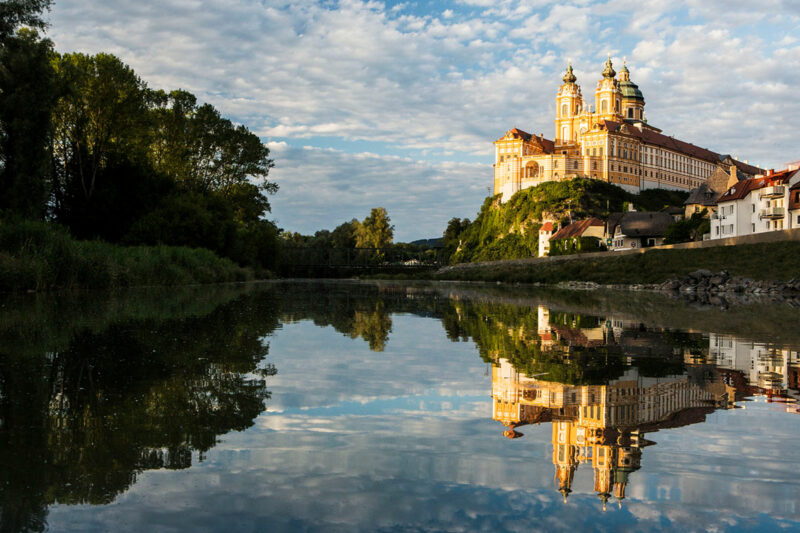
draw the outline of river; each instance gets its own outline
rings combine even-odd
[[[800,528],[800,415],[800,310],[796,302],[763,300],[694,302],[655,293],[547,290],[476,284],[307,281],[127,291],[115,294],[27,295],[7,297],[0,304],[0,531],[287,531],[358,531],[763,530]]]

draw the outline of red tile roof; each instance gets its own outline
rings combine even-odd
[[[577,221],[562,228],[550,237],[550,240],[555,240],[581,236],[591,227],[597,226],[604,227],[605,225],[603,221],[595,217],[593,218]]]
[[[727,202],[737,200],[744,198],[751,192],[761,188],[786,184],[790,178],[800,171],[796,170],[786,170],[769,175],[741,181],[724,192],[717,201],[717,203]]]
[[[551,153],[554,149],[555,145],[554,141],[547,139],[542,136],[536,136],[514,127],[510,130],[504,136],[497,140],[498,141],[506,140],[506,135],[511,134],[512,138],[530,142],[540,145],[545,153]]]
[[[652,130],[644,128],[640,131],[637,127],[628,124],[624,124],[625,133],[641,139],[645,143],[651,144],[688,155],[693,157],[717,164],[722,160],[722,156],[715,152],[674,138]],[[762,169],[734,160],[734,164],[743,172],[752,175],[762,172]],[[607,120],[602,121],[608,131],[613,132],[620,132],[623,128],[623,124],[618,122]]]
[[[552,222],[545,222],[540,229],[540,232],[552,232],[553,230],[553,226]]]

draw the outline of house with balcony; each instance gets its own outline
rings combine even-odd
[[[735,237],[800,227],[800,199],[797,195],[800,178],[800,165],[794,166],[779,172],[770,170],[764,175],[738,182],[729,188],[717,201],[717,211],[711,215],[710,239]]]

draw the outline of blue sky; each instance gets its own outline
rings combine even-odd
[[[585,96],[591,95],[608,52],[620,67],[623,56],[646,97],[649,122],[675,137],[772,168],[800,158],[795,125],[800,109],[796,88],[800,85],[800,2],[790,0],[675,0],[555,1],[465,0],[446,2],[410,2],[217,0],[55,0],[49,33],[59,51],[112,52],[132,66],[153,88],[186,88],[260,135],[271,148],[276,164],[271,176],[282,188],[272,199],[274,217],[282,228],[307,233],[366,216],[375,205],[386,207],[396,227],[397,241],[438,236],[450,217],[474,217],[492,182],[493,141],[513,126],[553,138],[554,96],[567,60],[571,59]]]

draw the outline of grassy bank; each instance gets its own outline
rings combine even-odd
[[[757,280],[784,281],[794,278],[800,278],[800,242],[781,242],[699,249],[677,250],[653,250],[646,253],[633,255],[615,255],[611,252],[601,257],[584,258],[578,257],[564,261],[553,261],[501,262],[489,264],[464,264],[436,274],[435,279],[474,281],[493,281],[535,283],[556,283],[570,281],[588,281],[606,284],[627,284],[660,283],[672,278],[681,277],[697,269],[707,269],[713,271],[727,270],[732,276],[748,277]]]
[[[207,250],[164,246],[141,246],[125,247],[98,241],[76,241],[60,226],[41,222],[0,222],[0,292],[29,291],[82,288],[95,289],[110,289],[134,286],[155,285],[161,286],[243,281],[253,279],[253,272]]]

